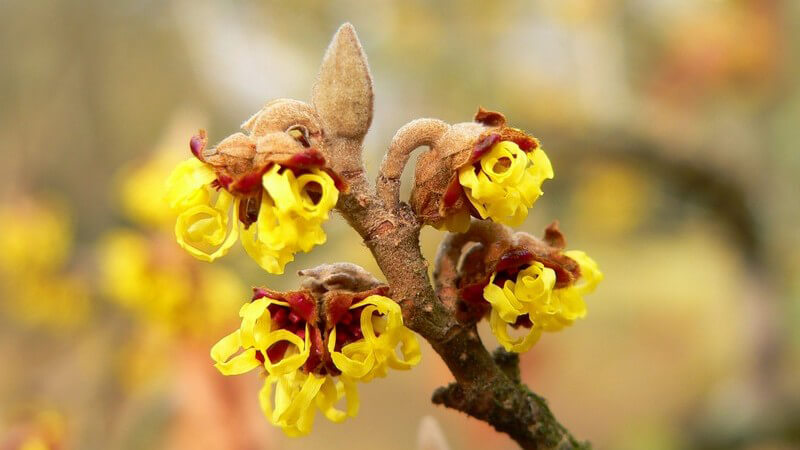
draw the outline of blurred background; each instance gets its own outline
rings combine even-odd
[[[345,258],[380,273],[359,238],[338,216],[326,224],[328,243],[296,258],[283,277],[265,274],[237,247],[214,266],[187,258],[173,241],[170,218],[159,201],[162,181],[175,162],[188,157],[188,139],[199,128],[208,129],[212,143],[232,133],[267,101],[281,96],[309,101],[311,84],[328,41],[341,22],[353,22],[368,54],[375,82],[376,112],[364,155],[372,177],[395,130],[416,117],[437,117],[450,122],[470,121],[478,105],[504,112],[513,124],[539,137],[557,172],[522,229],[538,235],[557,217],[571,247],[584,250],[599,262],[607,280],[587,300],[590,315],[567,330],[545,336],[522,360],[523,381],[547,399],[557,417],[578,437],[592,440],[597,448],[630,449],[719,448],[778,449],[800,447],[800,59],[800,2],[789,0],[567,0],[488,2],[406,0],[364,3],[353,1],[268,2],[3,0],[0,4],[0,439],[0,448],[117,449],[349,449],[360,448],[409,449],[439,433],[453,449],[515,448],[514,443],[482,423],[429,403],[432,390],[452,380],[445,367],[427,345],[420,366],[361,386],[362,409],[358,417],[336,426],[318,416],[312,436],[292,440],[265,422],[257,405],[258,375],[224,378],[212,368],[207,349],[237,324],[237,311],[255,284],[286,290],[297,286],[296,270]],[[425,228],[422,249],[431,258],[443,233]],[[497,345],[490,332],[482,330],[488,348]]]

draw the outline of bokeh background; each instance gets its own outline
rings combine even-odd
[[[16,448],[32,440],[60,449],[361,449],[411,449],[442,436],[453,449],[515,448],[512,442],[484,424],[429,403],[431,392],[451,377],[428,346],[419,367],[361,386],[361,415],[336,426],[318,416],[312,436],[292,441],[264,420],[257,405],[258,375],[224,378],[211,367],[207,348],[231,328],[252,284],[287,290],[297,284],[296,269],[344,259],[379,272],[357,235],[337,216],[326,225],[328,243],[291,263],[285,276],[265,275],[238,248],[214,266],[189,259],[178,250],[159,200],[160,183],[175,162],[188,156],[187,140],[199,127],[208,129],[212,143],[236,131],[240,123],[273,97],[309,98],[312,81],[328,40],[343,21],[354,23],[369,57],[376,88],[375,118],[364,155],[372,176],[394,131],[416,117],[436,117],[453,122],[470,120],[478,105],[505,112],[512,124],[539,136],[557,171],[522,229],[538,234],[557,217],[571,247],[585,250],[598,261],[607,278],[588,300],[589,316],[563,332],[546,335],[522,360],[523,380],[547,399],[558,418],[578,436],[592,440],[597,448],[632,449],[714,448],[780,449],[800,447],[800,72],[800,2],[789,0],[619,0],[326,2],[208,1],[4,0],[0,8],[0,448]],[[423,251],[431,257],[443,233],[425,229]],[[497,345],[484,328],[486,346]]]

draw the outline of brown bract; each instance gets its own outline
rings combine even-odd
[[[466,165],[475,163],[497,143],[501,141],[513,141],[525,151],[533,151],[540,147],[538,140],[521,130],[506,126],[506,118],[502,113],[486,110],[480,106],[473,121],[451,125],[430,144],[430,149],[421,155],[416,166],[415,177],[410,200],[412,208],[425,224],[440,227],[446,218],[461,213],[468,212],[474,217],[481,218],[471,205],[458,180],[458,170]]]
[[[325,134],[320,120],[313,108],[307,104],[296,100],[286,99],[278,99],[268,103],[258,112],[242,124],[243,133],[239,132],[225,138],[214,148],[206,149],[207,141],[206,131],[202,130],[190,140],[190,148],[195,156],[214,167],[219,185],[234,194],[242,196],[257,195],[260,191],[261,177],[274,163],[297,170],[316,168],[323,169],[331,175],[340,191],[344,189],[344,182],[335,172],[326,165],[326,149],[324,143]]]
[[[283,292],[275,291],[265,288],[254,288],[253,300],[264,298],[270,298],[288,303],[288,307],[279,305],[269,305],[273,329],[284,329],[304,338],[307,328],[311,347],[309,357],[302,369],[305,373],[328,374],[337,375],[341,372],[333,364],[328,347],[331,331],[336,328],[336,342],[334,349],[339,352],[343,346],[362,338],[360,319],[362,308],[349,309],[353,305],[372,295],[388,295],[388,286],[381,283],[361,267],[347,263],[337,263],[300,271],[299,275],[303,278],[300,290]],[[267,356],[273,364],[283,358],[288,348],[288,341],[279,341],[266,350]],[[257,357],[263,360],[265,356],[259,352]]]

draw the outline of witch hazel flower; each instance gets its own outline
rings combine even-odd
[[[359,267],[351,264],[339,263],[299,272],[305,277],[302,290],[279,292],[256,287],[252,301],[240,308],[241,327],[220,340],[210,351],[218,371],[225,375],[238,375],[258,368],[265,376],[264,385],[259,394],[261,408],[269,422],[281,428],[288,436],[303,436],[311,431],[316,411],[320,411],[328,420],[338,423],[358,414],[359,402],[356,383],[386,376],[390,369],[408,370],[421,360],[420,348],[415,335],[404,325],[399,305],[385,295],[389,289]],[[343,400],[343,408],[336,407]]]
[[[497,240],[474,251],[470,258],[481,261],[476,272],[467,267],[461,277],[459,311],[462,320],[478,320],[487,314],[492,332],[507,351],[524,352],[535,346],[542,333],[559,331],[586,316],[587,310],[583,296],[593,292],[603,277],[595,261],[579,250],[564,251],[566,242],[555,222],[546,229],[545,238],[541,240],[522,232],[512,233],[507,229],[502,233],[497,233]],[[512,338],[508,328],[528,330],[521,336]]]
[[[239,238],[247,252],[264,270],[279,275],[298,251],[307,252],[326,241],[326,235],[322,227],[345,185],[335,172],[327,167],[323,151],[323,134],[319,119],[309,105],[295,100],[277,100],[270,103],[241,126],[247,133],[237,133],[223,140],[213,149],[207,150],[207,136],[203,130],[189,142],[193,157],[179,164],[168,178],[166,199],[172,209],[178,213],[175,228],[177,243],[195,258],[210,262],[226,254]]]
[[[550,161],[536,138],[519,129],[506,126],[506,119],[503,114],[479,108],[474,121],[449,126],[431,145],[429,150],[421,156],[416,168],[414,188],[411,195],[411,205],[417,215],[427,224],[457,232],[464,232],[469,226],[471,216],[513,226],[521,224],[528,215],[528,211],[542,194],[541,186],[545,180],[553,178],[554,174]]]

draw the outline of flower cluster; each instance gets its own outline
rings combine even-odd
[[[54,328],[70,328],[84,323],[91,313],[90,292],[84,276],[68,269],[72,241],[70,221],[65,211],[52,203],[39,200],[20,198],[15,202],[0,206],[0,287],[3,291],[0,306],[5,314],[25,324],[46,326]]]
[[[242,126],[250,135],[238,133],[225,139],[213,150],[205,152],[206,136],[202,130],[189,143],[194,157],[178,165],[168,179],[166,198],[171,208],[178,213],[174,231],[179,245],[196,258],[210,262],[226,254],[239,237],[247,253],[265,270],[279,275],[298,251],[308,252],[314,246],[325,242],[326,236],[321,226],[338,200],[338,196],[344,185],[335,173],[325,167],[325,159],[315,146],[321,145],[322,132],[304,103],[284,100],[271,103]],[[297,124],[285,124],[287,112],[304,113]]]
[[[102,262],[101,275],[101,285],[108,298],[146,322],[148,326],[153,326],[167,332],[183,335],[198,336],[220,327],[228,321],[227,310],[236,303],[235,299],[242,286],[240,280],[229,270],[219,267],[199,267],[178,249],[166,246],[162,236],[151,236],[130,230],[115,230],[104,237],[99,248],[99,257]]]
[[[200,265],[178,248],[167,244],[176,218],[164,198],[168,190],[164,182],[181,158],[177,152],[177,139],[170,138],[146,158],[122,169],[115,175],[117,185],[115,200],[123,214],[131,221],[135,228],[112,230],[101,239],[97,255],[100,268],[100,284],[106,297],[137,317],[148,331],[165,332],[169,335],[175,335],[195,337],[224,326],[229,319],[228,310],[238,304],[236,297],[243,287],[235,274],[223,267],[210,267]],[[186,127],[175,127],[167,132],[167,136],[179,134]],[[147,339],[136,339],[137,343],[146,343]]]
[[[547,229],[544,241],[524,233],[512,233],[507,229],[498,227],[495,241],[491,242],[471,256],[482,261],[473,268],[462,268],[460,314],[464,320],[478,319],[488,314],[491,328],[493,333],[506,350],[516,352],[526,352],[537,342],[543,331],[554,332],[572,324],[575,320],[585,317],[587,311],[583,296],[592,292],[603,277],[595,261],[581,251],[563,251],[565,241],[555,223]],[[528,329],[521,337],[511,337],[508,327]]]
[[[380,286],[360,292],[337,290],[320,295],[308,289],[283,293],[261,288],[255,289],[253,300],[242,307],[239,314],[242,320],[240,328],[220,340],[211,350],[211,356],[220,372],[225,375],[237,375],[259,367],[267,376],[259,396],[260,404],[267,419],[290,436],[301,436],[310,433],[317,408],[327,419],[337,423],[357,414],[359,406],[356,382],[366,382],[386,375],[389,369],[406,370],[417,364],[421,356],[419,345],[414,334],[404,326],[400,309],[397,303],[384,296],[387,287]],[[336,406],[342,399],[345,403],[343,410]]]
[[[478,161],[459,169],[458,174],[459,183],[463,186],[465,193],[471,204],[483,219],[489,218],[500,223],[514,226],[522,224],[529,210],[542,193],[541,186],[545,179],[553,179],[552,167],[545,153],[541,150],[525,152],[513,141],[500,141],[492,146],[490,151],[480,157]]]
[[[554,175],[549,159],[540,146],[538,140],[521,130],[506,126],[506,119],[501,113],[489,111],[480,108],[473,122],[450,125],[430,146],[430,150],[421,155],[415,174],[415,184],[411,197],[411,205],[415,212],[426,224],[456,232],[464,232],[469,227],[470,216],[515,226],[521,224],[527,216],[528,210],[542,194],[541,186],[546,179],[552,179]]]
[[[489,284],[483,289],[483,297],[492,305],[490,324],[492,331],[507,351],[524,352],[530,349],[537,341],[542,331],[558,331],[571,324],[574,320],[585,317],[587,310],[582,296],[593,291],[602,278],[596,263],[582,251],[566,251],[563,255],[578,262],[581,277],[571,285],[555,289],[555,271],[534,260],[531,264],[518,272],[514,281],[508,279],[499,285],[498,273],[492,274]],[[517,339],[511,338],[508,333],[508,326],[517,327],[522,326],[530,329],[525,336]]]

